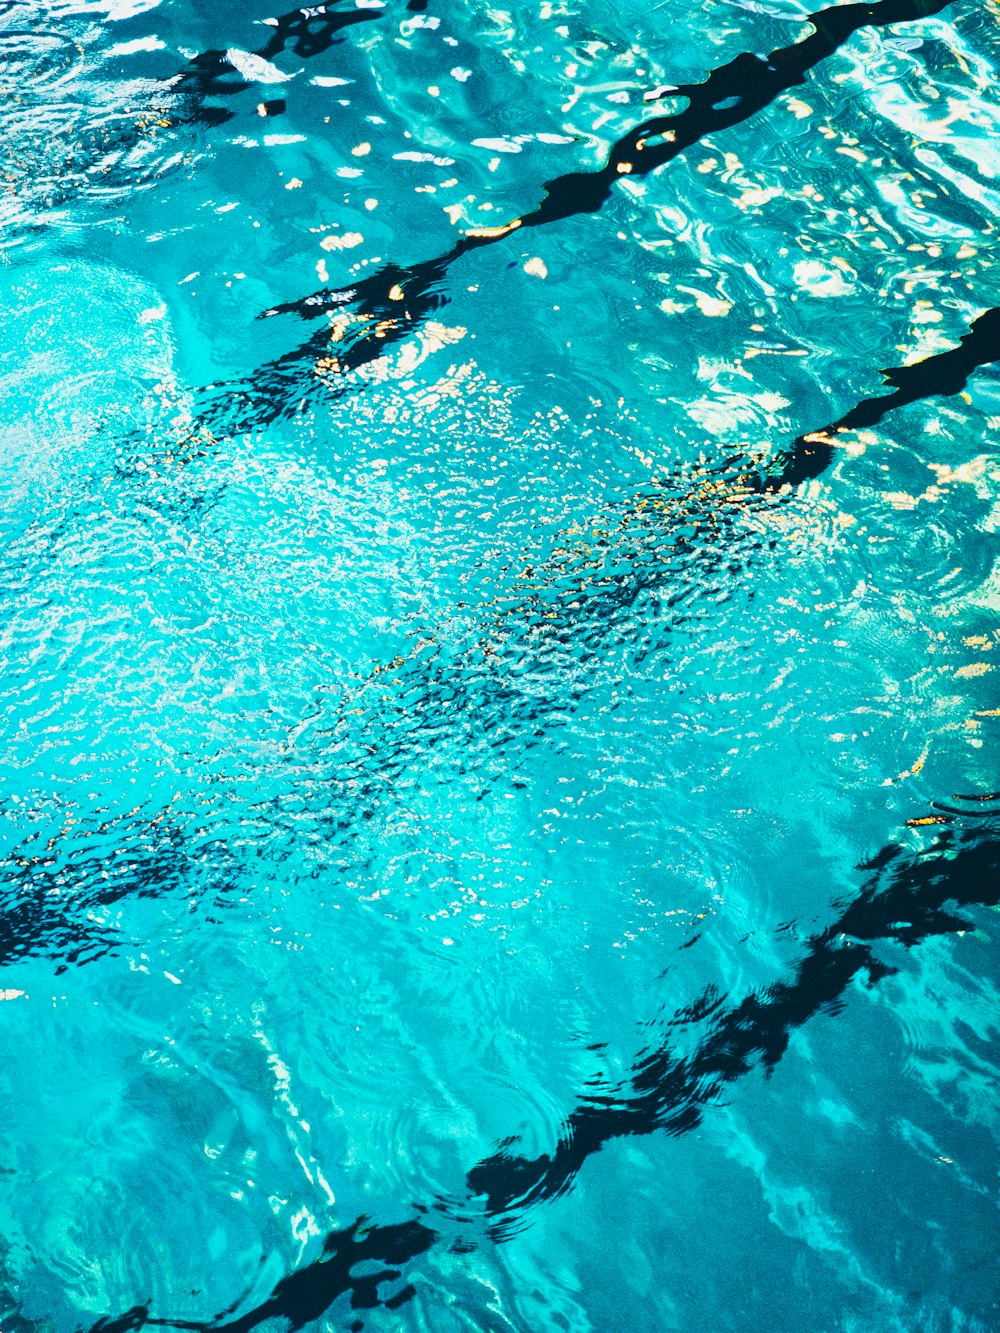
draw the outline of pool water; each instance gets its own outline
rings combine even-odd
[[[10,0],[0,6],[3,165],[0,177],[2,619],[0,1325],[4,1333],[171,1328],[687,1333],[984,1333],[999,1326],[1000,894],[997,668],[1000,658],[999,5],[993,0],[890,0],[814,13],[790,0],[546,0],[505,10],[476,0],[368,0],[282,14],[227,0]]]

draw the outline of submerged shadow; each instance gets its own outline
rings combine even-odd
[[[786,486],[795,486],[819,476],[834,458],[836,437],[842,433],[875,427],[893,410],[934,397],[952,397],[962,392],[975,369],[1000,362],[1000,308],[991,308],[975,319],[956,347],[902,367],[881,370],[883,381],[894,392],[862,400],[834,422],[820,430],[799,437],[790,448],[773,458],[757,480],[760,490],[773,491]]]
[[[390,1225],[367,1225],[361,1218],[350,1227],[328,1233],[319,1258],[281,1279],[268,1299],[241,1316],[229,1318],[235,1306],[212,1321],[177,1321],[151,1317],[147,1306],[138,1306],[121,1316],[99,1320],[90,1333],[122,1333],[147,1326],[156,1326],[221,1333],[248,1333],[268,1321],[279,1318],[292,1333],[322,1316],[339,1297],[350,1294],[351,1309],[362,1310],[378,1308],[396,1309],[417,1294],[410,1284],[383,1299],[378,1288],[384,1283],[397,1281],[402,1275],[399,1267],[429,1250],[437,1238],[435,1231],[416,1220]],[[353,1274],[352,1268],[367,1264],[395,1266],[360,1275]],[[359,1331],[363,1326],[359,1320],[349,1326]]]
[[[165,818],[139,820],[122,816],[107,821],[95,829],[51,839],[40,848],[32,838],[0,862],[0,969],[32,957],[56,960],[56,974],[117,951],[127,943],[114,919],[113,908],[127,900],[186,896],[195,892],[200,901],[207,889],[225,893],[234,880],[233,857],[222,842],[193,846],[181,830]]]
[[[220,101],[255,86],[262,98],[256,105],[258,114],[272,118],[287,110],[286,95],[273,95],[275,84],[284,90],[297,71],[285,74],[272,63],[287,50],[304,61],[318,57],[340,41],[343,30],[380,19],[387,10],[376,5],[360,6],[333,0],[329,4],[298,8],[263,22],[270,35],[255,51],[211,49],[192,56],[180,70],[138,80],[126,77],[119,90],[102,84],[93,111],[81,112],[95,100],[96,87],[78,87],[67,101],[61,80],[36,83],[26,71],[23,91],[14,96],[21,112],[8,118],[9,139],[3,187],[5,202],[2,242],[5,249],[50,226],[59,209],[77,198],[117,199],[157,182],[183,160],[179,140],[185,127],[222,125],[236,114]]]
[[[338,34],[348,27],[377,20],[382,16],[379,8],[336,8],[337,0],[329,4],[292,10],[280,17],[263,20],[271,30],[268,40],[253,51],[234,58],[226,50],[210,49],[195,55],[183,69],[165,83],[175,95],[191,98],[187,118],[209,124],[222,124],[236,113],[225,108],[204,105],[209,98],[230,96],[256,86],[256,81],[245,76],[245,71],[263,62],[269,65],[283,52],[290,50],[301,59],[311,59],[328,51],[338,39]],[[273,115],[284,108],[284,101],[279,99],[277,103],[264,103],[265,114]]]
[[[470,1198],[482,1204],[493,1241],[503,1242],[529,1209],[568,1190],[589,1157],[616,1138],[659,1131],[681,1136],[698,1126],[723,1089],[756,1068],[772,1071],[786,1051],[793,1033],[818,1013],[837,1013],[849,984],[862,974],[871,985],[894,972],[877,954],[878,945],[892,942],[908,949],[929,938],[968,930],[971,922],[956,909],[1000,904],[1000,839],[993,828],[981,824],[971,829],[945,828],[926,849],[914,852],[892,844],[860,868],[870,876],[860,891],[825,929],[810,938],[793,976],[729,1004],[727,996],[706,995],[672,1025],[703,1021],[707,1032],[691,1054],[680,1057],[667,1043],[639,1055],[626,1082],[603,1093],[587,1090],[567,1118],[563,1138],[551,1154],[519,1157],[508,1145],[474,1166],[467,1176]],[[352,1309],[395,1308],[417,1294],[411,1283],[382,1299],[378,1286],[401,1279],[403,1266],[443,1241],[442,1226],[427,1220],[447,1207],[435,1199],[408,1222],[369,1226],[362,1218],[348,1229],[330,1232],[319,1257],[279,1281],[268,1299],[237,1317],[238,1302],[215,1318],[202,1321],[152,1317],[146,1305],[95,1323],[90,1333],[121,1333],[149,1325],[210,1333],[246,1333],[277,1317],[294,1331],[324,1314],[340,1297],[349,1295]],[[352,1269],[371,1262],[392,1267],[357,1276]],[[471,1249],[470,1242],[452,1242],[453,1253]]]
[[[731,1004],[725,996],[707,995],[693,1009],[707,1030],[693,1053],[681,1057],[666,1043],[637,1057],[629,1078],[617,1086],[581,1094],[559,1143],[549,1154],[521,1157],[509,1143],[474,1166],[467,1175],[469,1198],[480,1203],[495,1240],[502,1241],[531,1207],[567,1191],[590,1156],[616,1138],[662,1130],[679,1136],[696,1127],[724,1088],[756,1068],[774,1069],[794,1032],[816,1014],[835,1008],[857,976],[875,983],[892,971],[876,954],[882,941],[910,948],[926,938],[965,930],[969,922],[953,909],[1000,902],[1000,840],[986,823],[971,831],[948,827],[921,853],[891,846],[863,868],[872,877],[826,929],[810,938],[793,976]],[[218,412],[235,430],[297,411],[305,393],[335,384],[411,331],[443,299],[440,288],[451,264],[474,248],[499,242],[514,231],[599,209],[621,175],[646,175],[710,133],[745,120],[798,82],[860,27],[900,22],[945,8],[935,0],[883,0],[873,5],[847,5],[813,15],[814,35],[769,57],[741,56],[699,84],[670,92],[689,100],[686,111],[650,120],[615,145],[604,168],[592,173],[573,173],[547,183],[545,199],[534,212],[492,231],[470,232],[440,258],[407,268],[388,268],[350,289],[322,292],[269,313],[290,309],[307,318],[350,306],[362,329],[333,350],[328,328],[285,357],[258,370],[233,402],[219,400]],[[391,1225],[357,1223],[328,1235],[320,1257],[280,1280],[267,1300],[237,1317],[238,1304],[209,1321],[154,1318],[146,1305],[94,1324],[93,1333],[122,1333],[145,1325],[244,1333],[277,1318],[296,1330],[322,1315],[342,1296],[356,1309],[395,1308],[416,1294],[411,1284],[383,1297],[379,1287],[402,1279],[403,1267],[442,1241],[442,1227],[427,1220],[445,1206],[438,1199],[417,1207],[417,1218]],[[756,472],[741,472],[741,485],[768,493],[816,477],[829,465],[839,433],[878,424],[890,410],[933,396],[958,393],[974,368],[1000,359],[1000,313],[993,309],[976,319],[958,347],[914,365],[882,372],[890,394],[866,399],[825,428],[800,437]],[[202,68],[190,70],[191,86],[205,96],[238,91],[227,72],[213,66],[209,52]],[[29,907],[10,929],[15,958],[18,939],[42,938],[39,914]],[[169,872],[144,873],[134,882],[156,886]]]
[[[803,83],[808,72],[835,53],[857,30],[908,22],[941,12],[952,0],[879,0],[872,4],[849,4],[822,9],[806,17],[813,34],[764,56],[744,52],[709,74],[705,81],[660,91],[662,96],[688,103],[683,109],[646,120],[614,143],[603,166],[593,171],[567,173],[544,184],[544,198],[534,210],[500,226],[467,230],[443,255],[408,266],[390,264],[348,288],[327,288],[268,309],[259,318],[291,313],[309,321],[330,312],[351,313],[277,359],[258,368],[244,382],[228,385],[213,405],[217,421],[236,431],[296,414],[312,395],[321,391],[343,392],[345,379],[411,333],[446,301],[442,282],[452,265],[472,252],[501,242],[514,233],[600,210],[611,194],[613,185],[624,177],[645,177],[713,134],[744,122],[773,103],[780,94]]]
[[[1000,841],[993,831],[945,832],[925,851],[913,856],[892,845],[864,867],[877,873],[830,925],[807,941],[806,952],[791,980],[776,983],[727,1008],[723,997],[708,993],[693,1010],[709,1029],[691,1056],[677,1057],[667,1044],[641,1055],[626,1083],[604,1093],[587,1093],[568,1117],[565,1134],[554,1153],[526,1159],[504,1150],[478,1164],[467,1176],[471,1192],[483,1198],[488,1214],[499,1219],[565,1192],[589,1156],[614,1138],[663,1130],[676,1135],[695,1129],[723,1089],[758,1066],[769,1073],[783,1056],[796,1029],[821,1012],[835,1012],[850,981],[864,973],[873,984],[896,970],[876,956],[876,945],[893,942],[909,948],[930,937],[967,930],[970,922],[949,907],[1000,904]]]
[[[1000,361],[1000,308],[981,314],[957,347],[910,366],[883,372],[893,394],[863,400],[830,426],[805,434],[759,463],[741,455],[700,470],[700,475],[669,482],[658,478],[620,507],[609,510],[600,529],[591,523],[586,542],[561,547],[537,564],[523,554],[510,595],[483,603],[481,621],[455,613],[459,646],[444,650],[442,634],[424,636],[412,654],[379,664],[345,697],[340,714],[328,729],[315,730],[328,754],[337,753],[340,775],[350,772],[350,784],[340,783],[347,804],[330,815],[335,833],[356,828],[411,763],[416,735],[429,750],[446,742],[464,755],[496,749],[515,736],[523,752],[543,737],[578,705],[607,656],[610,639],[617,631],[634,639],[637,605],[643,609],[639,624],[651,633],[677,628],[698,614],[689,604],[696,588],[698,606],[727,600],[753,554],[769,541],[754,525],[739,522],[740,510],[755,498],[762,501],[820,475],[833,459],[840,434],[879,422],[889,411],[925,398],[959,392],[975,368]],[[397,708],[387,716],[384,706],[390,686]]]

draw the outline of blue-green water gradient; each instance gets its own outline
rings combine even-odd
[[[623,173],[603,208],[513,232],[458,259],[433,282],[434,302],[397,337],[349,309],[329,314],[330,358],[362,336],[373,353],[348,373],[309,363],[273,413],[237,428],[220,404],[318,327],[258,314],[306,294],[446,254],[461,234],[521,218],[555,176],[601,168],[613,144],[651,113],[649,93],[698,81],[743,51],[766,53],[809,32],[801,4],[538,2],[504,9],[473,0],[372,4],[317,55],[250,59],[269,38],[264,7],[195,0],[56,0],[0,6],[0,268],[3,923],[0,927],[0,1325],[6,1333],[71,1333],[132,1309],[199,1323],[258,1306],[338,1228],[422,1219],[437,1239],[379,1291],[415,1290],[396,1307],[356,1311],[339,1295],[315,1324],[323,1328],[664,1333],[983,1333],[997,1326],[998,947],[996,911],[973,907],[966,932],[880,950],[890,976],[863,978],[793,1031],[783,1058],[724,1087],[689,1133],[620,1134],[589,1155],[558,1197],[488,1218],[467,1174],[499,1147],[528,1160],[553,1154],[581,1098],[614,1095],[652,1049],[694,1050],[712,1021],[686,1012],[707,993],[729,1006],[784,979],[866,878],[857,867],[893,842],[911,856],[931,843],[933,804],[996,792],[1000,368],[984,364],[960,394],[932,394],[839,441],[833,466],[792,493],[746,503],[716,478],[727,459],[765,456],[882,390],[879,369],[934,358],[998,303],[1000,6],[961,0],[922,20],[860,30],[771,106],[642,178]],[[224,52],[249,86],[208,100],[168,79],[203,51]],[[978,829],[995,801],[957,804]]]

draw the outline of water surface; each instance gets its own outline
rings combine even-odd
[[[997,267],[1000,8],[994,3],[889,0],[814,14],[792,3],[546,3],[504,11],[472,0],[344,4],[288,13],[190,0],[0,6],[3,526],[0,1317],[4,1333],[169,1327],[769,1333],[982,1333],[997,1326],[997,654],[1000,377]]]

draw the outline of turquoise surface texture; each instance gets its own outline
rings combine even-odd
[[[976,1333],[1000,1330],[1000,9],[999,0],[879,0],[809,9],[804,0],[526,0],[348,0],[276,14],[260,0],[1,0],[0,37],[0,1333]]]

